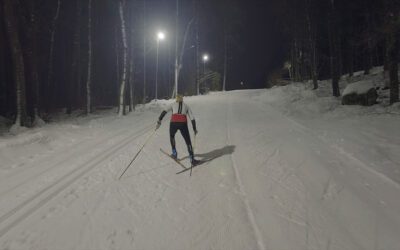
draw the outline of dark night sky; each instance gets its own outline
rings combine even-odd
[[[235,44],[230,56],[231,58],[228,75],[227,84],[227,89],[243,88],[239,85],[242,80],[245,84],[244,88],[260,88],[265,87],[265,83],[268,73],[277,68],[281,67],[285,52],[282,35],[277,27],[276,19],[274,13],[273,1],[254,0],[250,1],[243,0],[237,2],[242,12],[242,27],[238,28],[235,37]],[[148,2],[148,22],[149,30],[157,29],[158,25],[168,30],[168,26],[173,28],[174,20],[175,0],[156,0]],[[213,60],[222,60],[222,58],[215,58],[215,56],[223,57],[221,43],[216,41],[218,35],[213,23],[219,18],[211,15],[218,15],[210,9],[205,15],[207,20],[203,20],[200,35],[200,43],[201,51],[205,51],[209,52]],[[192,13],[191,5],[193,1],[181,1],[182,7],[181,20],[181,26],[186,24]],[[202,4],[207,7],[212,8],[213,0],[205,0]]]
[[[231,79],[233,88],[239,87],[238,83],[241,79],[248,85],[244,88],[260,88],[265,87],[266,78],[269,72],[277,68],[281,67],[285,52],[282,35],[277,28],[276,18],[274,18],[274,9],[271,1],[262,1],[257,0],[253,1],[242,1],[242,8],[245,13],[246,17],[241,38],[239,53],[234,55],[232,63],[232,70],[233,74]]]

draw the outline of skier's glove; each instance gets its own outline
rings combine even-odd
[[[161,121],[159,120],[157,121],[156,130],[158,130],[161,125]]]

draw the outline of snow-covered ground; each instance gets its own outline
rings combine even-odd
[[[301,83],[265,90],[249,90],[215,93],[205,96],[186,98],[196,117],[199,133],[194,143],[197,157],[208,162],[194,168],[192,176],[187,172],[177,175],[181,167],[160,152],[160,148],[170,151],[167,118],[150,140],[134,163],[119,181],[119,175],[153,132],[159,113],[168,101],[154,102],[125,117],[119,118],[112,112],[102,112],[88,117],[72,118],[14,135],[0,136],[0,249],[14,250],[27,249],[83,249],[269,249],[273,250],[330,249],[344,250],[369,249],[399,250],[400,244],[400,107],[377,105],[370,107],[340,106],[340,100],[330,97],[327,82],[322,82],[320,90],[313,92]],[[185,166],[189,164],[183,138],[177,134],[178,154]]]

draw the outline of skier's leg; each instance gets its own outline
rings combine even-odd
[[[171,121],[170,126],[170,140],[172,151],[172,156],[176,158],[177,157],[176,144],[175,139],[175,135],[178,129],[178,127],[176,123],[172,123]]]
[[[181,126],[180,131],[186,143],[188,150],[188,152],[192,160],[194,157],[193,149],[192,146],[189,131],[187,125],[188,124],[183,124],[185,125]]]

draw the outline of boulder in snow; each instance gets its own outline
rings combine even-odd
[[[345,89],[343,93],[342,101],[342,105],[357,105],[370,106],[376,104],[376,102],[378,95],[374,85],[372,82],[360,81],[362,82],[353,83],[348,85]]]

